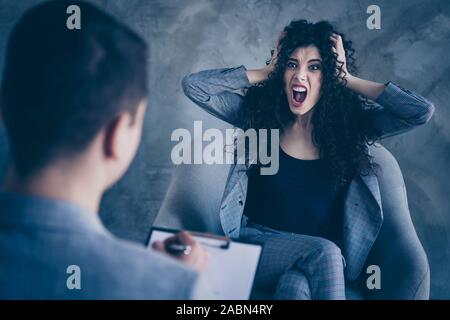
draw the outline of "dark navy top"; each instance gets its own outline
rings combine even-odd
[[[251,221],[273,229],[307,235],[322,237],[339,243],[342,235],[343,206],[345,195],[344,188],[335,190],[329,170],[324,159],[312,160],[303,160],[292,157],[287,154],[280,148],[279,157],[279,172],[274,175],[260,175],[260,168],[255,165],[249,170],[249,181],[247,198],[244,213]]]

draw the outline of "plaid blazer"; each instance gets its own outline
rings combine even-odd
[[[348,280],[353,280],[357,278],[376,239],[383,221],[382,197],[376,175],[359,175],[351,181],[346,196],[344,207],[343,245],[342,252],[346,262],[345,274]],[[182,85],[185,95],[196,104],[214,116],[235,126],[239,126],[239,116],[238,111],[243,98],[238,91],[251,86],[246,75],[246,70],[244,66],[233,68],[217,69],[203,71],[189,75],[183,78]],[[408,90],[402,88],[392,82],[388,82],[385,89],[373,104],[365,104],[363,109],[370,114],[373,121],[382,138],[388,137],[402,133],[429,121],[434,112],[434,105],[423,97]],[[248,184],[247,172],[250,166],[242,164],[236,164],[231,166],[220,207],[220,221],[224,234],[235,239],[239,237]],[[370,155],[376,146],[369,146]]]

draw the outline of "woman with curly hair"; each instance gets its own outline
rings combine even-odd
[[[263,254],[256,278],[256,287],[274,290],[276,299],[345,299],[345,283],[358,278],[381,229],[383,218],[382,197],[377,180],[378,166],[371,153],[377,140],[403,132],[426,122],[431,118],[434,108],[429,101],[392,83],[381,84],[356,77],[352,45],[327,22],[310,23],[305,20],[297,20],[285,28],[266,67],[256,70],[248,70],[243,67],[203,71],[183,78],[184,93],[194,102],[215,116],[242,129],[280,129],[279,158],[279,169],[276,175],[260,175],[259,163],[232,166],[226,186],[220,210],[221,225],[227,236],[258,242],[264,244]],[[418,255],[425,255],[414,231],[408,240],[416,246]],[[424,270],[428,268],[426,256],[423,260]],[[245,89],[244,96],[233,91]]]

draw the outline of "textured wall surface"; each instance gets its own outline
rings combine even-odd
[[[411,214],[430,261],[433,298],[450,298],[450,175],[449,170],[450,156],[450,72],[450,3],[446,0],[379,1],[353,0],[343,1],[271,0],[159,0],[103,0],[96,3],[138,31],[151,45],[151,58],[147,66],[150,71],[150,102],[142,144],[136,159],[127,175],[105,196],[101,210],[102,219],[111,231],[119,236],[144,243],[169,184],[172,168],[170,157],[171,143],[170,136],[173,129],[183,127],[191,129],[193,120],[205,120],[208,125],[223,128],[224,124],[197,109],[181,94],[180,81],[183,75],[203,69],[244,64],[249,68],[262,66],[281,29],[293,19],[306,18],[315,21],[325,19],[334,23],[353,40],[361,76],[381,82],[391,80],[422,94],[435,103],[436,113],[430,123],[411,132],[387,140],[383,143],[396,157],[403,171],[408,191]],[[0,69],[2,69],[7,37],[14,23],[26,9],[40,1],[22,0],[0,0]],[[366,9],[372,3],[381,7],[381,30],[367,30],[366,25]],[[0,166],[4,167],[9,154],[3,128],[0,133]]]

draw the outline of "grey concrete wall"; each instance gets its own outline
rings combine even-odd
[[[437,105],[435,116],[428,125],[403,135],[386,140],[384,144],[397,158],[405,176],[411,213],[418,232],[430,260],[433,298],[450,298],[450,176],[449,172],[450,154],[450,78],[450,3],[445,0],[378,1],[354,0],[339,1],[275,0],[158,0],[100,0],[95,2],[137,30],[151,45],[150,76],[150,104],[146,119],[142,144],[136,159],[127,175],[105,196],[101,210],[102,219],[111,231],[119,236],[144,243],[169,184],[172,168],[170,160],[171,141],[170,136],[173,129],[181,127],[192,128],[192,121],[199,119],[207,121],[208,125],[223,128],[224,124],[195,108],[182,94],[179,83],[183,75],[206,68],[230,66],[243,64],[250,68],[262,66],[281,29],[293,19],[306,18],[315,21],[325,19],[333,22],[354,41],[361,76],[383,82],[391,80],[426,96]],[[2,66],[7,38],[13,24],[26,9],[39,1],[25,0],[0,0],[0,70]],[[377,4],[381,7],[382,30],[367,30],[366,25],[366,8],[371,4]],[[0,165],[4,167],[9,153],[4,132],[0,129]]]

